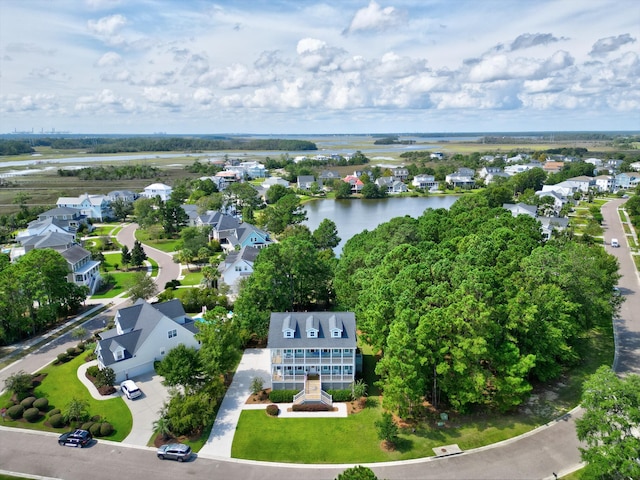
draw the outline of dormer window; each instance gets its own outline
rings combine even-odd
[[[319,319],[314,317],[315,316],[311,315],[306,319],[306,330],[307,338],[318,338],[319,332]]]
[[[338,319],[334,314],[329,319],[329,327],[331,334],[331,338],[342,338],[343,326],[342,321]]]
[[[295,332],[296,324],[295,320],[292,319],[290,315],[287,315],[283,321],[282,330],[284,339],[285,338],[294,338]]]

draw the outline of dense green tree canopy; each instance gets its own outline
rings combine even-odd
[[[488,196],[475,195],[460,198],[449,210],[430,210],[417,219],[407,217],[394,219],[373,231],[357,235],[346,243],[336,269],[334,284],[340,310],[355,310],[362,336],[383,354],[376,370],[381,377],[385,406],[410,416],[425,397],[435,404],[442,402],[463,410],[475,404],[507,410],[521,403],[531,390],[531,380],[545,381],[557,377],[564,366],[580,361],[575,346],[580,335],[589,329],[609,324],[618,304],[611,291],[618,279],[617,261],[600,247],[561,239],[543,242],[538,222],[527,216],[514,217],[503,208],[491,208]]]
[[[33,249],[12,263],[8,263],[5,255],[0,255],[0,342],[10,342],[28,335],[33,335],[52,325],[62,315],[68,314],[77,310],[88,294],[87,288],[67,282],[68,268],[66,260],[56,251],[49,249]]]
[[[328,309],[333,302],[332,284],[334,257],[331,251],[317,249],[307,228],[291,229],[290,235],[285,236],[281,242],[270,245],[262,250],[255,261],[253,274],[244,281],[234,307],[234,314],[244,332],[245,337],[253,335],[262,340],[267,336],[270,313],[274,311],[315,311]]]
[[[584,416],[576,421],[578,439],[586,443],[587,447],[581,449],[582,459],[587,465],[581,478],[592,479],[640,479],[640,463],[638,459],[640,448],[640,440],[637,429],[640,424],[640,375],[630,375],[625,378],[619,378],[609,367],[602,367],[583,384],[582,406],[585,410]]]
[[[262,219],[262,223],[267,230],[277,235],[283,232],[287,226],[299,224],[307,219],[306,211],[300,203],[300,200],[297,195],[291,193],[280,198],[276,203],[265,210]]]

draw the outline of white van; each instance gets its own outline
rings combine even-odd
[[[619,239],[613,238],[611,240],[611,247],[612,247],[616,248],[620,246],[618,240]]]

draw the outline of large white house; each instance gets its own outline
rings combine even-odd
[[[100,339],[95,350],[99,368],[110,367],[115,371],[117,383],[129,378],[154,371],[154,361],[162,360],[170,350],[181,344],[199,349],[199,343],[195,338],[197,324],[186,313],[178,298],[167,302],[152,305],[140,299],[132,306],[120,309],[115,313],[115,328],[100,333]]]
[[[267,348],[270,348],[271,380],[273,389],[294,389],[301,390],[300,394],[303,398],[308,389],[309,380],[319,382],[322,390],[350,388],[355,380],[356,368],[356,327],[355,314],[351,312],[273,312],[271,314]]]
[[[146,198],[153,198],[160,197],[161,200],[166,202],[170,197],[172,193],[172,187],[168,185],[161,183],[154,183],[144,188],[146,189],[140,195]]]
[[[101,221],[108,219],[112,214],[110,203],[110,199],[105,195],[91,195],[86,193],[77,197],[59,197],[56,204],[58,208],[67,208],[76,210],[83,216]]]

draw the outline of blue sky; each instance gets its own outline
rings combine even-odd
[[[268,134],[579,130],[640,130],[640,3],[636,0],[325,0],[225,0],[0,0],[0,133],[24,130],[66,130],[75,133],[253,133]]]

